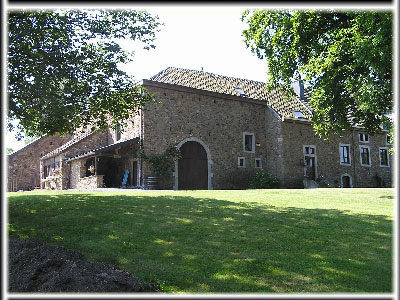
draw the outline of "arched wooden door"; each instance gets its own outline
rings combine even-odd
[[[180,149],[181,153],[181,157],[178,162],[178,189],[181,190],[208,189],[208,167],[207,156],[206,152],[204,148],[200,143],[193,141],[188,141],[182,145]]]
[[[342,177],[342,187],[345,188],[350,188],[351,186],[350,181],[350,177],[346,175]]]

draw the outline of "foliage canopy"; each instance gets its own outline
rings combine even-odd
[[[8,119],[8,129],[13,130],[13,120],[19,120],[19,129],[29,136],[37,136],[72,133],[76,128],[83,128],[90,125],[92,130],[109,126],[115,127],[125,121],[130,114],[152,98],[140,87],[134,84],[134,79],[118,68],[118,64],[130,61],[134,53],[125,51],[116,43],[120,39],[128,39],[142,42],[145,49],[154,48],[153,41],[160,25],[157,18],[145,11],[125,10],[39,10],[33,11],[23,10],[8,12]]]
[[[392,125],[388,115],[392,110],[392,13],[381,11],[326,11],[308,10],[294,11],[278,10],[274,11],[260,10],[245,10],[242,16],[242,21],[247,23],[249,27],[243,33],[247,47],[261,59],[267,58],[270,80],[267,88],[271,90],[281,85],[289,85],[297,71],[304,76],[306,91],[311,92],[309,103],[313,109],[313,124],[317,133],[324,134],[331,130],[338,132],[356,125],[362,126],[371,134],[379,131],[383,123],[390,129]]]

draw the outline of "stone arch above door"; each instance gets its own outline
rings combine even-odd
[[[210,190],[211,188],[212,190],[212,179],[213,173],[212,175],[211,168],[212,162],[210,153],[209,149],[205,143],[199,139],[195,137],[189,137],[180,142],[177,146],[178,149],[181,149],[185,144],[189,142],[193,142],[198,144],[204,149],[206,158],[207,168],[207,179],[206,188]],[[175,172],[173,173],[175,181],[174,187],[174,191],[179,189],[179,162],[178,160],[175,164]]]
[[[351,188],[353,187],[352,180],[352,176],[346,173],[341,175],[341,187],[344,188]]]

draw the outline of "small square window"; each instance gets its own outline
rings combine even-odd
[[[359,141],[361,142],[368,143],[369,141],[369,135],[365,133],[359,133]]]
[[[260,158],[255,158],[255,168],[257,168],[261,169],[262,167],[262,159]]]
[[[304,154],[315,154],[315,147],[313,146],[304,146]]]
[[[245,162],[245,158],[243,157],[238,157],[238,167],[240,168],[244,168],[246,167]]]
[[[380,147],[382,148],[379,148],[380,166],[383,167],[390,167],[389,162],[389,155],[388,148],[384,147]]]

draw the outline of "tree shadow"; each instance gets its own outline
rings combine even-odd
[[[75,193],[45,196],[33,195],[21,196],[9,203],[11,235],[21,235],[34,236],[47,243],[74,249],[81,252],[89,259],[113,264],[138,276],[146,281],[153,281],[171,292],[220,293],[234,292],[259,293],[316,293],[325,292],[390,293],[392,289],[392,221],[385,216],[349,213],[334,209],[309,209],[290,207],[285,208],[244,202],[240,203],[209,198],[196,198],[188,196],[155,196],[150,194],[120,195],[107,195]]]

